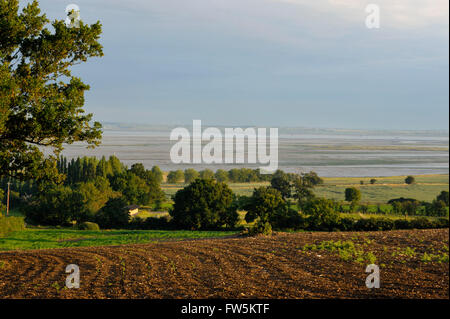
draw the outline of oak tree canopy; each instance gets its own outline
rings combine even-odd
[[[75,65],[85,62],[90,58],[103,56],[102,47],[99,42],[100,35],[102,31],[100,22],[90,25],[81,22],[75,27],[68,27],[63,20],[56,20],[51,23],[41,12],[37,0],[20,9],[18,0],[0,0],[0,176],[14,176],[21,179],[54,180],[61,178],[57,172],[55,164],[57,156],[63,148],[63,144],[84,141],[92,148],[100,143],[101,135],[101,125],[97,122],[92,122],[92,114],[86,114],[83,108],[85,91],[90,89],[81,79],[71,74],[71,68]],[[40,146],[51,147],[53,151],[51,156],[45,157]]]

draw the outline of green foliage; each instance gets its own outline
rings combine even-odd
[[[88,220],[90,216],[90,212],[85,205],[85,199],[83,195],[80,191],[69,188],[71,187],[54,185],[46,185],[42,192],[38,197],[25,208],[26,222],[37,225],[50,225],[54,226],[59,225],[69,225],[72,221],[76,221],[80,222]]]
[[[163,173],[159,166],[153,166],[152,168],[152,172],[157,182],[160,184],[163,182]]]
[[[146,171],[145,175],[141,177],[137,175],[131,170],[111,177],[111,185],[113,190],[121,193],[124,200],[129,204],[147,205],[163,199],[164,195],[156,179],[150,171]]]
[[[278,190],[284,199],[289,198],[291,195],[291,186],[288,175],[281,171],[282,170],[277,170],[271,180],[271,187],[274,189]]]
[[[193,182],[196,179],[200,177],[200,175],[195,169],[189,168],[184,171],[184,175],[185,183],[189,184]]]
[[[37,1],[26,4],[19,13],[19,0],[0,1],[0,157],[0,175],[7,175],[22,179],[32,178],[38,181],[52,181],[61,182],[63,178],[58,172],[56,165],[57,157],[65,143],[70,144],[81,140],[92,146],[98,145],[101,137],[101,125],[97,121],[91,124],[92,114],[85,114],[83,109],[85,92],[90,87],[71,74],[71,66],[87,61],[89,58],[103,56],[102,47],[98,42],[101,32],[101,26],[99,22],[89,26],[81,22],[78,28],[68,28],[63,20],[56,20],[49,26],[49,20],[40,11]],[[55,155],[45,158],[40,146],[52,147]]]
[[[449,192],[447,191],[443,191],[437,196],[436,201],[440,201],[444,202],[447,207],[449,206]]]
[[[303,213],[308,216],[308,223],[310,229],[319,230],[332,230],[338,227],[340,219],[340,215],[337,209],[337,203],[331,200],[320,198],[314,198],[306,203],[303,209]]]
[[[111,187],[108,179],[98,176],[94,180],[89,182],[76,184],[73,189],[74,189],[81,193],[83,197],[83,207],[92,215],[99,211],[106,203],[110,198],[116,197],[120,195],[119,193],[113,191]]]
[[[310,187],[312,187],[323,184],[324,183],[323,179],[322,179],[318,176],[316,172],[312,171],[308,172],[310,173],[305,173],[301,174],[302,179],[304,180],[304,184]]]
[[[24,218],[22,217],[5,217],[1,215],[0,216],[0,237],[6,236],[7,235],[12,232],[24,230],[25,229]]]
[[[91,222],[83,222],[76,226],[80,230],[88,230],[95,231],[100,230],[100,228],[98,224]]]
[[[259,234],[269,236],[272,234],[272,228],[271,224],[267,221],[265,221],[259,220],[255,225],[250,228],[248,233],[250,236],[261,235]]]
[[[126,228],[130,219],[129,213],[125,208],[127,203],[124,199],[120,198],[111,198],[106,204],[95,216],[95,220],[98,225],[103,229],[117,229]]]
[[[412,176],[407,176],[405,179],[405,183],[409,185],[412,184],[416,183],[415,182],[415,178]]]
[[[271,187],[261,187],[254,190],[253,195],[249,198],[248,202],[245,207],[247,211],[245,218],[246,222],[251,222],[258,218],[263,222],[268,222],[275,225],[280,216],[284,216],[287,212],[287,207],[281,193],[277,190]]]
[[[360,190],[354,187],[349,187],[351,188],[346,188],[345,193],[345,200],[349,202],[351,202],[351,209],[353,212],[361,198],[361,194]]]
[[[293,181],[294,195],[293,197],[297,200],[298,206],[301,209],[303,209],[304,205],[315,197],[312,186],[315,185],[314,179],[310,180],[306,179],[303,177],[298,175]]]
[[[348,262],[354,262],[361,263],[372,264],[376,262],[376,256],[371,252],[365,252],[363,245],[357,244],[351,240],[341,241],[335,241],[331,240],[329,241],[324,241],[318,244],[309,244],[305,245],[302,249],[304,251],[326,251],[338,254],[341,259]]]
[[[205,169],[199,172],[199,174],[201,179],[214,179],[215,177],[214,172],[212,170],[208,169]]]
[[[215,174],[215,179],[219,182],[227,182],[229,180],[228,175],[228,174],[225,170],[221,169],[218,169]]]
[[[127,229],[155,230],[165,230],[174,229],[174,224],[170,222],[169,218],[166,216],[162,216],[164,217],[148,217],[144,219],[137,217],[133,218],[130,222]]]
[[[224,183],[217,182],[213,180],[208,180],[198,179],[182,190],[177,191],[173,199],[175,204],[169,214],[173,217],[173,223],[179,227],[186,229],[198,230],[203,229],[217,229],[223,227],[234,227],[238,219],[238,215],[233,201],[234,196],[230,188]]]
[[[185,178],[184,173],[182,170],[177,170],[175,171],[170,171],[167,176],[167,182],[170,183],[179,183],[183,182],[184,178]]]

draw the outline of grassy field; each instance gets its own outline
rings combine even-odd
[[[78,247],[87,246],[104,246],[130,244],[137,244],[171,240],[194,239],[222,237],[231,236],[238,232],[226,231],[171,231],[149,230],[112,230],[90,231],[84,231],[68,229],[27,229],[23,231],[11,233],[6,238],[0,238],[0,251],[15,250],[58,248]]]
[[[344,200],[345,187],[356,187],[360,189],[362,194],[361,203],[381,204],[385,203],[390,199],[402,197],[413,198],[423,201],[432,201],[443,190],[449,190],[449,175],[444,175],[427,175],[415,176],[416,183],[412,185],[408,185],[404,183],[405,176],[383,177],[374,177],[377,181],[373,186],[369,182],[371,178],[349,178],[345,177],[341,178],[323,178],[324,184],[315,188],[315,192],[317,196],[340,200]],[[229,183],[230,188],[238,195],[250,196],[255,188],[270,185],[267,181],[266,183]],[[178,190],[184,187],[184,184],[163,184],[162,187],[165,193],[170,197]],[[359,184],[361,180],[365,183],[363,185]]]

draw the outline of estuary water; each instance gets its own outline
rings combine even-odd
[[[314,170],[321,176],[328,177],[359,177],[434,174],[449,174],[449,139],[448,132],[436,131],[373,131],[351,130],[317,129],[285,128],[279,130],[278,168],[288,172],[298,172]],[[87,149],[85,145],[78,143],[71,145],[66,145],[63,154],[70,159],[80,156],[93,156],[98,157],[114,155],[130,167],[133,163],[143,163],[145,167],[150,168],[154,165],[158,165],[164,170],[170,170],[192,168],[200,170],[206,168],[214,170],[244,167],[256,168],[267,165],[253,164],[173,164],[170,158],[170,150],[177,141],[170,141],[171,127],[146,127],[142,129],[130,127],[116,127],[106,126],[101,146],[94,149]]]

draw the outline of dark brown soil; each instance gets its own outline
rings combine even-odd
[[[425,262],[421,260],[424,252],[442,252],[445,245],[448,249],[449,229],[441,230],[423,230],[355,233],[355,232],[277,234],[271,237],[249,237],[170,242],[136,245],[7,252],[0,253],[0,298],[449,298],[449,262]],[[377,258],[376,264],[380,265],[381,285],[380,289],[368,289],[365,284],[366,276],[365,265],[352,261],[343,261],[337,253],[328,251],[300,251],[304,245],[329,240],[348,240],[363,245],[365,250],[373,252]],[[81,285],[79,289],[65,289],[65,267],[69,264],[76,264],[80,267]],[[415,248],[416,256],[408,256],[401,253],[406,247]]]

